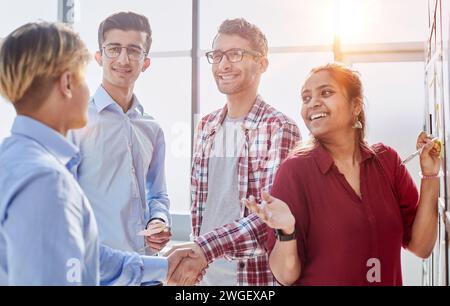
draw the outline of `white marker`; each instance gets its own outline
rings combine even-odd
[[[413,159],[417,156],[421,154],[425,145],[424,146],[415,152],[410,155],[404,160],[402,161],[402,165],[404,165]],[[438,137],[431,139],[431,142],[433,142],[439,139]]]

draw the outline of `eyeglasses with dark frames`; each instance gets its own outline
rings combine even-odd
[[[242,61],[245,54],[251,55],[255,57],[261,57],[262,55],[261,53],[254,51],[237,48],[233,48],[226,51],[215,50],[213,51],[207,52],[206,55],[207,59],[210,64],[219,64],[222,60],[224,56],[225,56],[230,63],[235,63],[240,62]]]

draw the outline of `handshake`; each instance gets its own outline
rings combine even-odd
[[[168,267],[167,285],[172,286],[192,286],[197,284],[202,280],[208,266],[207,260],[202,250],[197,244],[192,242],[173,246],[171,249],[164,254],[168,259],[169,269]]]

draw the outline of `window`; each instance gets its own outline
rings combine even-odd
[[[428,6],[427,1],[419,0],[360,0],[356,1],[348,0],[338,0],[338,9],[340,16],[340,33],[342,44],[354,44],[400,42],[424,41],[427,35],[428,17]]]
[[[0,9],[0,16],[1,23],[0,30],[0,39],[5,37],[11,32],[20,26],[26,23],[35,21],[39,19],[49,21],[57,21],[57,0],[42,0],[38,1],[20,0],[15,0],[14,3],[8,3],[8,9]],[[13,106],[0,97],[0,143],[9,135],[12,123],[16,114]],[[2,3],[2,7],[7,4]]]
[[[189,50],[191,49],[192,33],[191,29],[192,19],[192,1],[188,0],[148,0],[144,1],[140,0],[98,0],[87,2],[84,1],[80,2],[79,10],[80,20],[75,24],[75,28],[81,35],[92,52],[98,50],[97,35],[97,31],[101,22],[111,14],[122,11],[132,11],[136,13],[145,15],[149,19],[153,33],[153,43],[151,52],[159,52]]]
[[[334,24],[334,0],[285,0],[281,1],[277,0],[229,0],[225,1],[219,0],[200,0],[200,27],[201,49],[210,49],[213,37],[214,37],[220,24],[226,19],[242,17],[259,26],[266,35],[269,42],[269,46],[276,47],[302,45],[332,45],[334,34],[333,28]]]
[[[35,21],[39,19],[47,21],[57,21],[58,15],[58,0],[42,0],[38,1],[20,0],[14,0],[16,1],[6,3],[2,0],[2,8],[0,11],[0,18],[1,22],[0,31],[0,38],[5,36],[20,26],[26,23]],[[6,5],[8,9],[4,9]]]

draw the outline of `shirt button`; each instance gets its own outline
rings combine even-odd
[[[245,267],[245,263],[239,263],[239,267],[242,269],[246,268]]]
[[[132,167],[132,173],[135,174],[136,172],[134,167]]]

